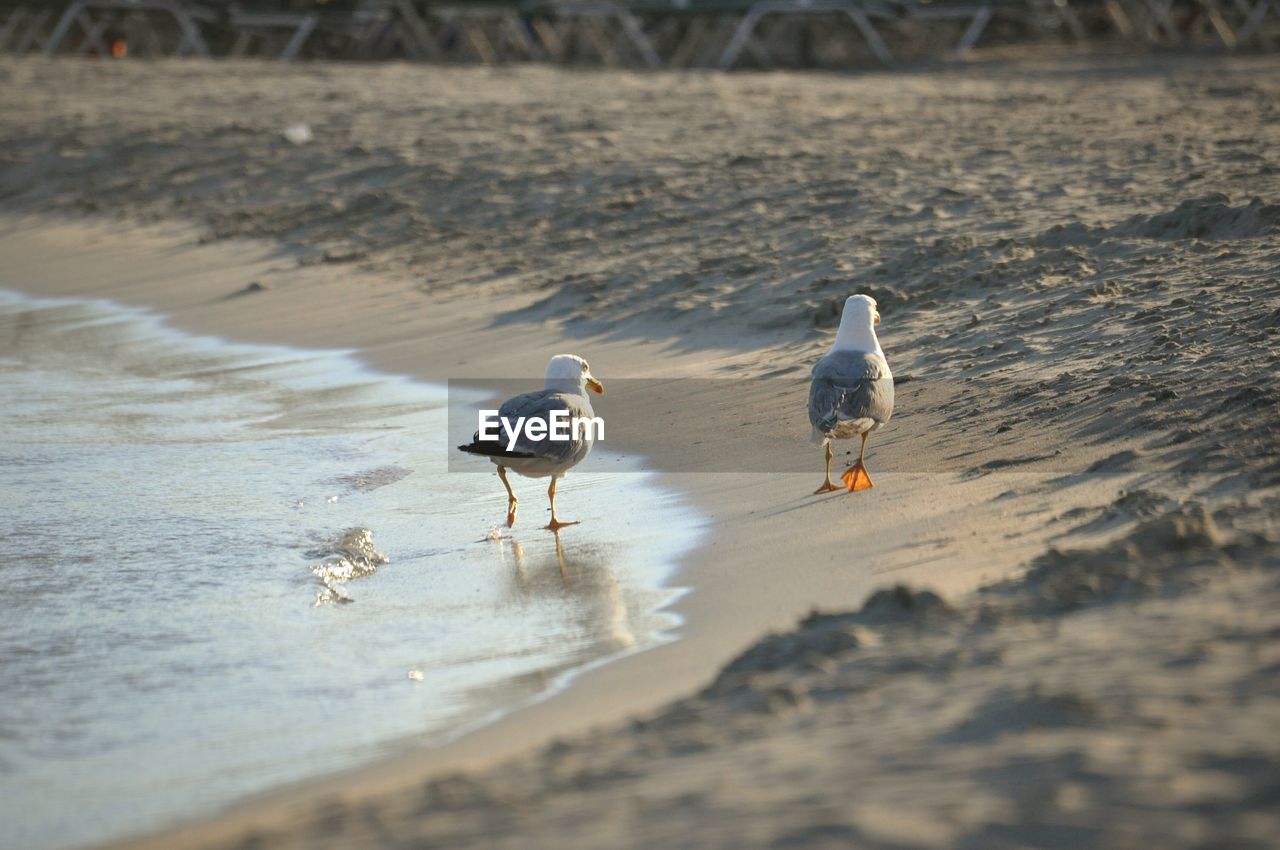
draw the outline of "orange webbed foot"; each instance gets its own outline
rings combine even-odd
[[[853,492],[872,488],[873,484],[865,467],[860,460],[844,472],[841,477],[845,485],[848,492]]]
[[[579,524],[582,521],[561,521],[557,519],[553,519],[544,529],[557,532],[562,528]]]

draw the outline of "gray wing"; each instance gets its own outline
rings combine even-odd
[[[541,420],[547,422],[549,427],[551,410],[565,410],[570,423],[574,418],[591,416],[592,412],[577,395],[545,389],[515,396],[501,406],[498,414],[514,423],[520,417],[530,420]],[[514,452],[556,461],[580,461],[590,451],[591,443],[583,434],[574,439],[570,428],[570,439],[563,441],[546,439],[538,441],[528,439],[522,429],[514,447]],[[505,435],[503,441],[505,447]]]
[[[894,401],[894,388],[887,364],[881,355],[864,352],[842,351],[830,353],[822,358],[813,368],[808,410],[811,424],[822,433],[830,433],[840,420],[871,419],[882,426],[891,417]]]

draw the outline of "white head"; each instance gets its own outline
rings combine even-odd
[[[848,296],[843,308],[840,324],[831,351],[842,351],[846,350],[883,353],[874,329],[880,318],[875,300],[869,296],[861,294]]]
[[[551,358],[545,372],[545,387],[549,389],[585,395],[587,388],[602,395],[604,391],[603,385],[591,374],[588,363],[578,355],[560,354]]]

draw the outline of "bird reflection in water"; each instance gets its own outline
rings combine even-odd
[[[513,601],[560,601],[567,604],[567,616],[578,625],[584,640],[583,655],[605,654],[632,647],[637,642],[632,613],[611,564],[609,547],[593,543],[566,542],[557,529],[554,533],[554,550],[531,546],[529,552],[519,539],[504,536],[498,539],[505,562],[508,542],[513,560]],[[644,600],[635,600],[641,606]]]

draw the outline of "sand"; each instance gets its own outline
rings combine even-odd
[[[656,420],[661,449],[623,431],[621,447],[648,452],[668,483],[709,518],[706,544],[682,566],[682,640],[581,675],[569,689],[443,748],[254,800],[219,817],[130,847],[1273,846],[1279,758],[1277,673],[1277,329],[1280,325],[1280,61],[1064,58],[886,75],[679,75],[375,66],[10,61],[0,64],[0,264],[36,292],[101,296],[160,309],[180,327],[253,341],[354,348],[377,368],[434,379],[512,377],[507,350],[533,365],[566,348],[587,355],[600,378],[638,381],[598,405],[606,420]],[[872,493],[811,497],[822,471],[803,416],[807,369],[828,344],[842,297],[859,290],[880,299],[882,340],[899,379],[897,416],[871,447]],[[291,144],[282,131],[297,121],[312,127],[311,143]],[[569,551],[600,531],[583,525],[565,535]]]

